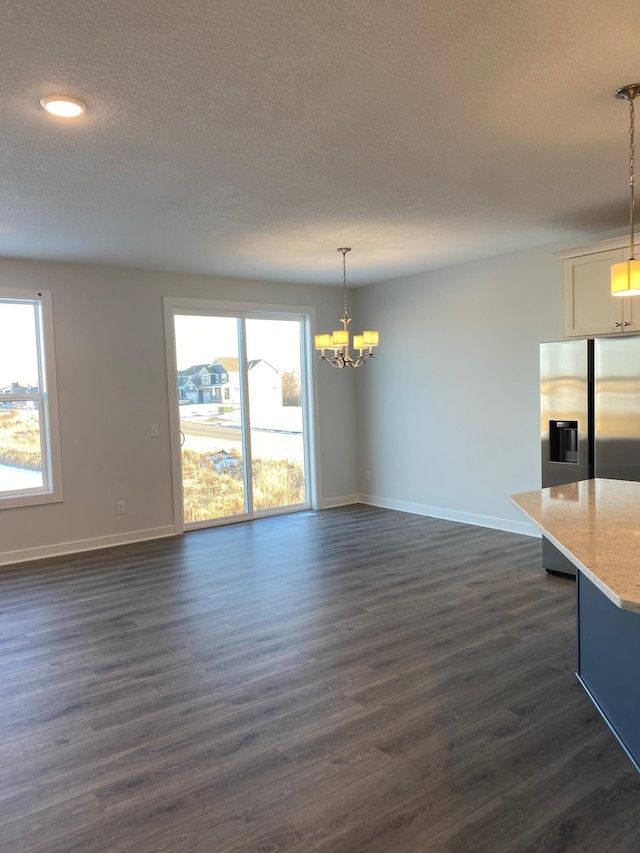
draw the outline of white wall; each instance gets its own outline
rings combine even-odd
[[[357,290],[357,325],[381,330],[378,360],[369,363],[359,372],[359,446],[358,474],[362,499],[380,505],[525,532],[532,529],[508,500],[508,494],[540,487],[539,427],[539,342],[562,338],[562,288],[561,265],[548,250],[532,250],[462,265],[402,280],[373,285]],[[365,470],[371,471],[370,483],[365,480]]]
[[[53,299],[62,450],[64,501],[58,504],[0,510],[0,562],[155,536],[171,532],[173,523],[162,296],[166,295],[315,307],[318,329],[333,329],[341,312],[341,289],[335,288],[230,280],[201,276],[155,273],[111,268],[9,260],[0,260],[0,277],[5,287],[51,290]],[[321,506],[353,500],[357,493],[354,376],[318,364],[315,385],[319,418],[317,429],[321,470]],[[115,500],[125,500],[126,515],[115,515]],[[160,437],[150,438],[150,424],[160,425]]]

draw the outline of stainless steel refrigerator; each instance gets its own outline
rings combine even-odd
[[[540,346],[542,487],[556,486],[593,477],[616,479],[640,480],[640,335],[547,343]],[[548,572],[575,575],[575,568],[547,539],[543,537],[543,566]]]

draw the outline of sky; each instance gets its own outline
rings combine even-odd
[[[18,382],[22,385],[38,385],[36,350],[36,342],[33,304],[0,301],[0,388],[6,387],[12,382]],[[218,357],[238,357],[237,320],[231,317],[222,317],[178,315],[176,319],[176,341],[178,369],[184,369],[196,363],[208,363]],[[300,371],[300,322],[296,320],[251,319],[246,321],[247,333],[247,354],[249,359],[263,358],[279,370],[286,369]]]
[[[221,317],[186,315],[176,315],[175,320],[176,350],[178,370],[183,370],[195,364],[212,362],[215,358],[238,357],[237,322],[234,317]],[[247,356],[249,360],[263,358],[279,370],[286,369],[300,371],[300,321],[291,320],[248,319],[246,323],[247,333]]]
[[[35,326],[34,304],[15,303],[0,301],[0,389],[16,381],[23,385],[38,385]]]

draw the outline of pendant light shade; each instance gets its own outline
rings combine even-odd
[[[640,295],[640,260],[635,259],[635,166],[635,113],[634,100],[640,88],[640,84],[630,84],[617,90],[615,94],[616,98],[629,101],[630,131],[629,168],[630,204],[630,257],[627,261],[613,265],[611,269],[611,294],[617,296],[629,296]]]
[[[621,296],[627,295],[629,296],[640,295],[640,260],[633,259],[620,263],[616,264],[611,267],[611,294]]]

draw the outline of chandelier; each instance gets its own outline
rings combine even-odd
[[[616,90],[615,97],[629,101],[630,123],[629,183],[630,187],[630,255],[629,260],[611,266],[611,293],[617,296],[632,295],[640,295],[640,260],[635,259],[634,235],[635,227],[635,189],[634,185],[635,137],[635,130],[634,126],[635,116],[634,100],[640,89],[640,84],[631,84]]]
[[[339,369],[343,369],[348,366],[355,368],[361,367],[366,360],[374,356],[373,347],[379,345],[379,331],[365,330],[362,334],[353,336],[353,348],[360,353],[354,358],[351,354],[348,325],[351,321],[347,308],[346,259],[346,254],[352,250],[348,246],[336,249],[343,254],[343,278],[344,304],[342,320],[343,329],[334,330],[332,334],[315,334],[315,348],[320,351],[320,360],[326,362]],[[325,350],[333,351],[329,355],[325,355]]]

